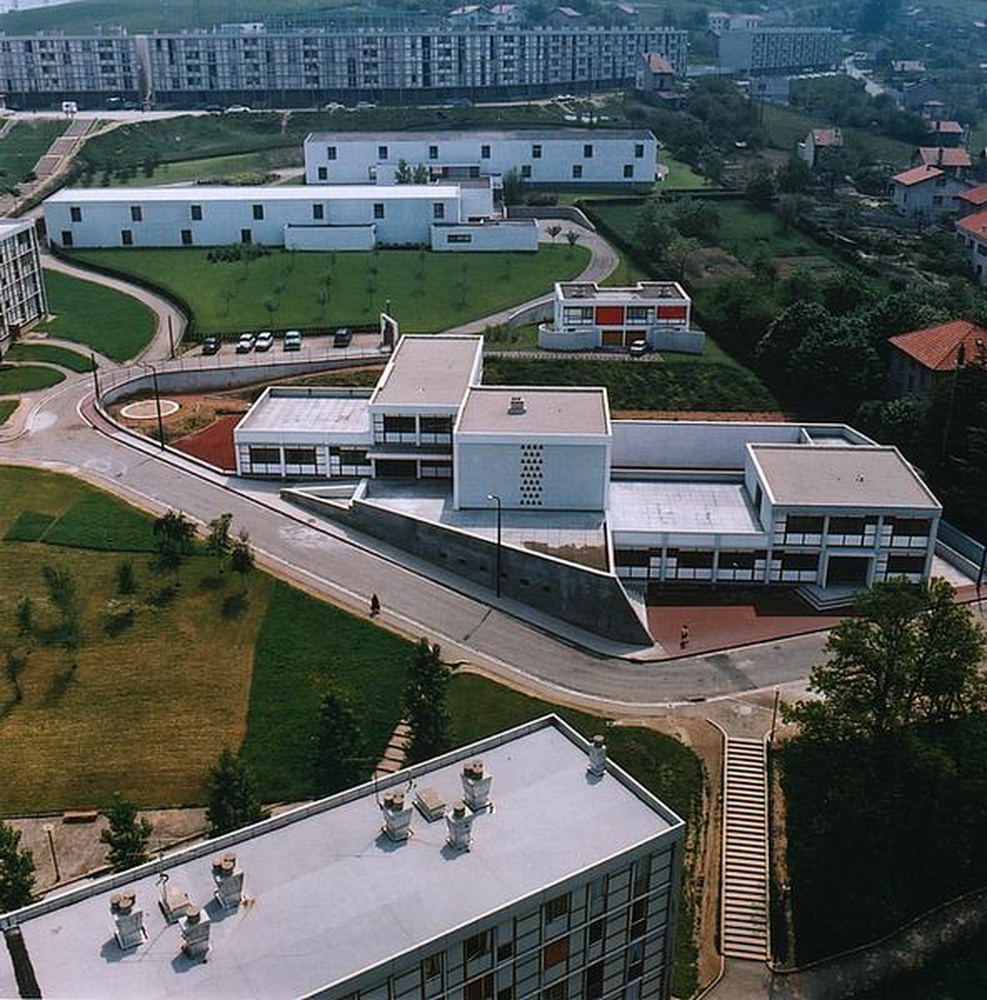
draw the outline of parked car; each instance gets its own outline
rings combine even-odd
[[[256,338],[254,346],[255,350],[259,352],[266,352],[272,348],[274,340],[272,331],[262,331]]]
[[[333,348],[346,348],[351,342],[352,338],[352,334],[349,328],[344,327],[336,329],[333,336]]]
[[[247,113],[251,112],[251,107],[244,105],[231,105],[226,108],[224,114],[230,114]]]
[[[253,350],[256,342],[256,335],[252,333],[243,333],[239,338],[236,345],[236,353],[247,353]]]
[[[208,336],[201,342],[201,353],[204,355],[215,355],[220,351],[221,343],[218,337],[214,336]]]
[[[640,357],[645,355],[651,351],[651,344],[646,340],[640,339],[633,341],[629,347],[629,354],[633,357]]]
[[[302,335],[300,331],[296,330],[289,330],[284,334],[283,347],[284,351],[300,351],[302,347]]]

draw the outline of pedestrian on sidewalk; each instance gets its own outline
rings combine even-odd
[[[690,628],[688,624],[683,624],[680,629],[680,649],[684,650],[688,647],[690,640]]]
[[[379,599],[376,593],[373,593],[370,600],[370,617],[373,618],[379,615],[381,607]]]

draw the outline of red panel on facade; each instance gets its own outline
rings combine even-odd
[[[686,319],[687,315],[687,307],[683,305],[667,306],[659,306],[657,310],[658,319]]]
[[[599,326],[611,326],[622,325],[624,321],[624,308],[621,306],[597,306],[595,312],[595,323]]]
[[[602,338],[602,346],[623,346],[623,331],[617,330],[603,331]]]

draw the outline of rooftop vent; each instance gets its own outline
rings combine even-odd
[[[399,842],[407,840],[411,833],[410,824],[413,809],[409,806],[406,807],[404,794],[400,792],[392,792],[384,795],[381,805],[381,809],[384,819],[383,833],[392,841]]]
[[[607,757],[607,749],[603,735],[596,734],[592,739],[592,742],[588,752],[589,758],[588,770],[590,774],[601,778],[606,773]]]
[[[145,935],[143,923],[144,919],[143,911],[136,907],[136,895],[132,892],[127,891],[113,894],[110,899],[110,907],[114,920],[114,934],[120,949],[129,950],[144,942]]]
[[[464,802],[458,800],[453,803],[452,811],[446,814],[447,832],[447,844],[455,850],[462,851],[469,850],[471,845],[471,830],[474,817],[467,810]]]
[[[173,923],[184,917],[193,906],[191,898],[183,888],[170,886],[168,873],[162,873],[159,880],[161,887],[161,895],[159,901],[160,907],[167,921]]]
[[[446,802],[432,787],[423,787],[416,790],[415,804],[422,815],[429,823],[444,818]]]
[[[465,804],[474,812],[485,810],[490,806],[489,795],[493,776],[485,773],[482,760],[474,760],[464,766],[461,777]]]
[[[218,903],[225,909],[237,908],[243,900],[244,873],[237,866],[235,853],[226,853],[213,860],[212,867],[213,878],[216,885],[215,896]]]
[[[508,415],[522,415],[526,413],[526,405],[523,397],[519,396],[513,396],[511,399],[508,411]]]
[[[211,927],[210,919],[206,913],[195,906],[190,906],[182,924],[181,930],[183,942],[181,951],[186,957],[193,960],[204,959],[209,951]]]

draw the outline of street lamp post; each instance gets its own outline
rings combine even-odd
[[[502,498],[498,495],[492,494],[488,494],[487,499],[495,502],[497,515],[496,522],[495,575],[496,573],[495,588],[496,597],[500,598],[501,594],[501,575],[502,553]]]
[[[55,848],[53,836],[54,826],[50,823],[45,823],[42,828],[47,837],[55,874],[55,881],[57,885],[61,880],[60,875],[60,871]]]
[[[153,388],[155,399],[157,420],[159,436],[159,442],[161,450],[165,450],[165,437],[164,435],[160,393],[157,368],[152,363],[143,361],[139,363],[150,370],[152,374]]]

